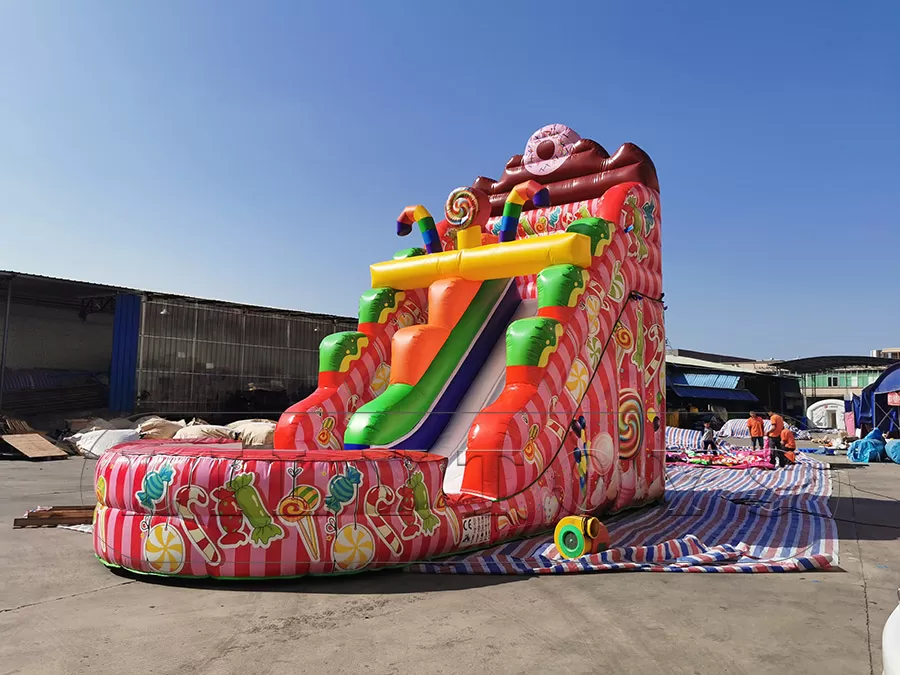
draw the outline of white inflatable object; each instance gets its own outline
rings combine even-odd
[[[885,625],[883,633],[882,642],[883,675],[900,675],[900,605],[898,605],[888,619]],[[897,594],[900,595],[900,589]]]
[[[807,410],[807,418],[811,426],[820,429],[831,429],[846,430],[844,414],[844,401],[839,399],[824,399],[809,406]]]

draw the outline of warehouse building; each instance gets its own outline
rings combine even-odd
[[[319,343],[326,334],[357,328],[355,318],[267,308],[5,271],[0,271],[0,412],[19,415],[105,409],[124,414],[155,412],[170,415],[199,415],[254,412],[276,414],[314,390],[317,380]]]

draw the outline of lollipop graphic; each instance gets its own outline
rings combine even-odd
[[[621,391],[619,398],[619,416],[618,420],[619,440],[619,453],[620,459],[630,459],[639,451],[643,444],[644,431],[643,408],[640,397],[635,389],[628,388]]]
[[[617,323],[614,332],[614,337],[617,347],[617,368],[621,368],[622,362],[624,358],[625,354],[633,352],[634,346],[634,338],[632,333],[626,326],[621,323]]]
[[[565,387],[577,405],[580,403],[588,388],[590,377],[590,373],[587,366],[579,359],[574,359]]]
[[[150,528],[144,543],[144,557],[152,570],[164,574],[177,574],[184,564],[185,548],[183,539],[175,527],[165,523],[160,523]]]
[[[318,541],[318,536],[315,519],[312,515],[321,501],[321,493],[316,487],[305,485],[299,485],[293,489],[291,493],[282,499],[278,507],[278,513],[282,520],[292,524],[297,527],[304,545],[312,560],[316,562],[320,560]]]
[[[339,530],[333,544],[333,558],[336,566],[342,570],[348,571],[363,568],[371,562],[374,556],[375,543],[372,534],[365,526],[357,524],[347,524]]]

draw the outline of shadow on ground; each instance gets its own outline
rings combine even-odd
[[[383,570],[350,575],[330,576],[315,576],[290,579],[227,580],[211,578],[197,579],[171,578],[136,574],[120,569],[109,569],[114,574],[122,578],[143,583],[191,589],[230,592],[306,593],[355,595],[364,594],[402,594],[435,593],[482,588],[523,581],[529,577],[521,575],[476,575],[406,573],[401,570]]]

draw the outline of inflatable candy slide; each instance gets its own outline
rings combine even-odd
[[[650,157],[629,143],[613,154],[561,124],[536,131],[496,181],[484,177],[451,192],[439,223],[422,204],[406,207],[396,221],[398,236],[419,230],[424,246],[401,249],[392,260],[371,265],[372,288],[361,295],[358,330],[330,335],[321,342],[317,391],[284,412],[275,432],[275,450],[251,450],[224,444],[147,441],[121,445],[103,455],[96,468],[95,552],[103,563],[149,574],[234,578],[329,574],[404,565],[554,530],[558,553],[572,559],[603,547],[606,532],[595,516],[659,500],[664,490],[665,432],[665,363],[658,182]]]

